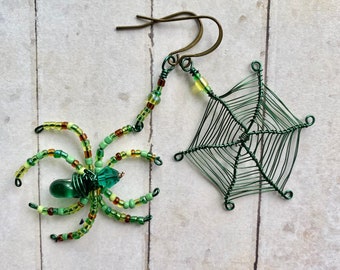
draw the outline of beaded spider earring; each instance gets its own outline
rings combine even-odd
[[[259,61],[251,62],[251,74],[226,93],[220,96],[215,94],[208,83],[194,66],[191,58],[195,56],[201,56],[216,49],[220,43],[223,35],[222,27],[214,18],[205,16],[199,18],[208,18],[214,21],[219,29],[219,39],[211,49],[201,54],[182,56],[174,63],[179,65],[183,71],[192,75],[196,88],[208,95],[209,101],[202,120],[194,137],[187,150],[178,152],[174,157],[176,161],[181,161],[185,156],[217,187],[224,197],[224,204],[227,210],[232,210],[235,206],[233,200],[243,196],[263,192],[276,191],[285,199],[290,199],[294,196],[292,191],[284,189],[290,175],[297,156],[301,129],[311,126],[316,119],[311,115],[307,116],[304,122],[295,117],[274,92],[269,89],[263,82],[262,67]],[[138,16],[138,17],[162,23],[166,20]],[[170,54],[169,59],[175,59],[174,54]]]
[[[90,230],[94,222],[99,209],[103,211],[105,215],[116,220],[127,223],[143,224],[151,220],[152,216],[148,215],[144,217],[138,216],[133,216],[113,209],[104,201],[103,196],[105,197],[115,206],[126,209],[135,207],[147,203],[160,193],[157,187],[151,192],[136,199],[122,200],[109,189],[119,182],[123,174],[112,168],[117,162],[127,158],[142,158],[146,160],[154,162],[158,166],[162,165],[161,158],[152,153],[144,150],[131,150],[119,152],[112,156],[105,165],[103,164],[104,152],[110,144],[123,136],[132,133],[140,132],[143,128],[143,122],[152,109],[160,102],[160,96],[162,88],[165,84],[165,79],[174,66],[166,67],[168,60],[173,60],[172,56],[171,58],[165,60],[162,67],[162,72],[158,81],[157,88],[149,94],[148,101],[146,106],[137,117],[136,125],[127,125],[115,131],[106,137],[99,145],[97,149],[95,159],[92,156],[92,147],[87,136],[79,126],[70,122],[46,122],[36,128],[35,132],[39,134],[43,131],[70,131],[78,136],[84,153],[84,162],[83,164],[72,156],[62,150],[46,149],[39,152],[27,160],[19,169],[15,175],[15,185],[19,188],[22,184],[22,178],[30,168],[36,165],[43,159],[47,157],[51,157],[57,159],[62,159],[74,168],[76,172],[67,180],[55,180],[50,186],[50,193],[57,198],[79,198],[79,201],[67,207],[48,207],[29,202],[29,207],[33,208],[43,215],[70,215],[75,213],[82,209],[87,203],[90,203],[90,210],[88,216],[79,229],[68,233],[57,234],[51,234],[50,237],[56,241],[61,241],[80,238]],[[187,46],[179,51],[185,50],[195,45],[202,36],[201,22],[197,19],[200,30],[195,40]],[[168,19],[181,15],[195,15],[194,13],[188,12],[179,12],[163,18]]]

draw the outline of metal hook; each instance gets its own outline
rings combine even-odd
[[[188,45],[178,50],[169,53],[169,55],[176,55],[178,59],[174,62],[169,62],[169,65],[176,66],[179,62],[182,66],[185,60],[187,60],[189,65],[192,57],[200,57],[208,54],[215,50],[220,44],[222,40],[223,36],[223,30],[220,24],[214,17],[203,15],[196,15],[195,13],[188,11],[184,11],[182,12],[178,12],[159,19],[145,16],[137,15],[137,19],[143,19],[150,20],[150,22],[141,25],[129,26],[119,26],[115,28],[118,30],[127,30],[143,28],[152,25],[156,23],[169,22],[187,20],[196,20],[197,24],[198,24],[199,30],[198,34],[194,40]],[[202,37],[203,33],[203,26],[200,19],[209,19],[216,23],[218,27],[219,33],[217,40],[213,46],[206,50],[202,52],[194,54],[190,54],[179,56],[178,54],[187,50],[193,47],[199,42]],[[190,15],[185,17],[177,17],[181,15]]]

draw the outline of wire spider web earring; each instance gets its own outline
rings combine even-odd
[[[207,82],[193,65],[191,59],[186,59],[186,63],[181,65],[183,70],[191,74],[198,89],[205,92],[210,98],[197,132],[187,150],[179,152],[174,156],[175,160],[179,161],[186,157],[220,190],[224,197],[224,203],[227,210],[233,210],[235,206],[233,200],[240,197],[261,192],[275,191],[288,200],[293,197],[293,191],[284,189],[290,175],[297,156],[301,130],[312,125],[316,119],[311,115],[307,116],[304,122],[295,117],[274,92],[269,89],[263,82],[262,67],[259,61],[251,62],[252,73],[226,93],[220,96],[216,95]]]

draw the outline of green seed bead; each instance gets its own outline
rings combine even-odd
[[[103,141],[99,144],[100,148],[104,149],[109,145],[104,141]]]
[[[146,197],[145,196],[141,196],[143,197],[140,197],[140,201],[144,204],[146,204],[148,201]]]
[[[132,210],[135,206],[135,201],[132,199],[130,199],[129,202],[129,206]]]
[[[98,159],[95,163],[95,167],[100,168],[104,167],[103,166],[103,161],[99,160]]]
[[[38,159],[42,159],[44,156],[44,152],[40,151],[42,152],[38,152],[36,155]]]
[[[128,209],[129,207],[129,202],[127,201],[125,201],[123,205],[124,209]]]
[[[145,194],[147,195],[145,196],[148,201],[150,201],[154,198],[153,197],[152,193],[147,193],[149,194]]]
[[[61,153],[61,157],[65,159],[67,158],[68,154],[65,152],[61,150],[60,149]]]
[[[63,240],[67,240],[68,238],[68,234],[64,233],[63,235],[62,233],[62,238]]]
[[[66,159],[67,162],[71,164],[74,162],[75,158],[69,155],[68,155]]]
[[[100,158],[104,157],[104,150],[100,148],[98,149],[97,150],[96,155]]]
[[[115,218],[118,220],[120,220],[121,216],[121,214],[117,212],[115,214]]]
[[[138,219],[138,217],[136,216],[131,216],[130,221],[130,223],[136,223]]]
[[[81,204],[86,205],[88,202],[88,198],[81,198],[80,201]]]
[[[85,160],[85,164],[88,165],[94,164],[93,163],[93,159],[91,158],[86,158]]]
[[[111,207],[107,207],[105,210],[105,213],[108,214],[111,212]]]
[[[142,217],[138,217],[137,220],[138,223],[142,225],[145,223],[144,220],[144,218]]]
[[[28,158],[30,159],[27,159],[26,163],[27,161],[27,163],[30,167],[35,165],[34,160],[32,158]]]
[[[54,158],[60,158],[62,153],[61,154],[61,150],[56,150],[54,153]]]
[[[148,154],[148,152],[143,150],[141,152],[141,156],[145,158],[147,158]]]
[[[57,211],[57,215],[63,215],[64,213],[64,208],[58,208]]]
[[[79,239],[80,237],[79,233],[77,232],[73,232],[72,234],[72,238],[75,239]]]
[[[109,136],[107,136],[104,140],[104,142],[108,144],[112,143],[113,139]]]

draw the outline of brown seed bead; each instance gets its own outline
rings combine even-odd
[[[149,101],[146,106],[151,110],[154,108],[154,104],[150,103]]]
[[[126,223],[129,223],[131,218],[131,216],[130,215],[126,215],[125,220]]]
[[[114,201],[113,200],[113,204],[118,204],[120,200],[119,197],[116,197]]]
[[[79,165],[79,161],[78,160],[74,160],[72,164],[70,165],[73,167],[77,167]]]
[[[58,235],[56,240],[59,241],[63,241],[62,235]]]
[[[81,141],[83,141],[87,140],[87,135],[84,133],[79,136],[79,137]]]
[[[89,158],[92,157],[92,151],[88,150],[90,151],[84,151],[84,154],[85,158]]]
[[[96,214],[89,213],[88,216],[89,219],[95,219],[96,218]]]
[[[115,157],[117,158],[115,159],[119,161],[123,158],[122,157],[120,153],[117,153]]]
[[[71,240],[72,238],[73,240],[73,235],[71,231],[69,234],[68,232],[67,238]]]
[[[157,83],[158,86],[164,87],[165,86],[165,82],[166,82],[164,79],[160,78],[159,79]]]
[[[122,129],[119,129],[115,131],[115,135],[119,137],[123,135],[124,133]]]
[[[52,216],[53,214],[53,208],[48,208],[47,211],[48,215]]]
[[[67,129],[68,123],[69,122],[62,122],[61,125],[62,130],[63,129]]]

